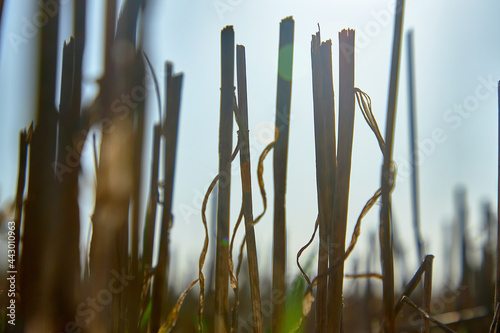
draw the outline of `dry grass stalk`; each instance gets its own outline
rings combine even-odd
[[[427,255],[424,259],[422,263],[410,281],[406,284],[400,297],[394,308],[394,312],[395,316],[399,313],[401,309],[403,304],[402,300],[404,296],[410,296],[417,287],[421,280],[422,276],[426,271],[428,268],[428,262],[432,261],[434,257],[433,255]]]
[[[230,216],[231,155],[232,149],[234,94],[234,31],[231,25],[221,31],[221,95],[219,145],[219,172],[220,180],[218,190],[216,257],[215,304],[215,331],[223,333],[229,331],[229,305],[228,290],[229,256],[228,246],[229,240]]]
[[[167,76],[166,81],[166,116],[163,125],[162,131],[165,138],[164,173],[163,198],[163,206],[159,256],[153,287],[154,292],[153,297],[153,304],[151,322],[151,330],[155,332],[158,330],[161,323],[162,317],[163,300],[168,290],[169,254],[169,245],[170,231],[173,221],[171,212],[172,208],[175,162],[177,143],[179,118],[181,91],[183,74],[172,75],[172,63],[166,63]]]
[[[350,178],[353,134],[355,102],[354,77],[355,65],[354,52],[348,50],[354,50],[355,34],[354,30],[349,29],[339,32],[339,124],[337,158],[337,168],[335,188],[334,219],[332,234],[332,242],[333,256],[330,260],[330,268],[344,254],[345,248],[346,226],[347,222]],[[330,301],[334,304],[330,307],[329,322],[328,327],[331,332],[340,332],[341,327],[343,287],[343,262],[335,272],[330,283]]]
[[[402,301],[404,302],[403,303],[407,304],[420,313],[426,320],[426,322],[430,321],[438,326],[444,331],[450,333],[454,333],[456,332],[450,329],[445,325],[437,320],[433,318],[424,310],[419,307],[407,296],[403,296]]]
[[[280,24],[280,35],[278,68],[276,110],[276,123],[275,128],[278,133],[274,148],[273,170],[274,176],[274,202],[273,235],[273,261],[272,294],[281,297],[285,297],[286,293],[286,283],[285,279],[286,271],[286,233],[285,210],[286,179],[287,169],[288,142],[292,81],[293,48],[294,34],[294,21],[291,16],[282,20]],[[272,332],[280,332],[285,312],[285,302],[281,302],[273,306],[272,321]]]
[[[432,298],[432,285],[433,265],[433,261],[434,257],[430,256],[428,260],[426,260],[425,264],[425,268],[424,291],[424,296],[423,300],[424,304],[423,310],[430,315],[430,310]],[[424,321],[422,329],[422,333],[429,333],[429,321]]]
[[[317,184],[319,220],[319,236],[318,275],[324,275],[328,269],[330,231],[333,218],[333,195],[335,180],[335,150],[333,97],[331,59],[331,41],[321,44],[320,32],[312,36],[311,51],[313,79],[314,113],[315,135]],[[327,309],[328,279],[324,278],[318,281],[316,313],[316,331],[321,332],[326,331],[328,313]]]
[[[52,230],[55,223],[56,214],[59,210],[56,198],[60,187],[54,179],[54,171],[52,167],[54,163],[56,148],[57,114],[54,105],[56,81],[57,55],[57,45],[59,22],[59,15],[57,13],[48,19],[41,29],[40,72],[38,79],[39,84],[36,126],[31,144],[30,154],[29,179],[36,180],[29,182],[25,214],[23,240],[23,249],[19,279],[22,302],[17,314],[25,323],[25,332],[46,331],[59,329],[57,321],[65,321],[56,317],[62,304],[55,302],[57,295],[58,286],[55,278],[62,272],[56,270],[56,264],[49,267],[44,263],[58,261],[59,255],[51,245],[54,241],[58,241],[60,236],[57,230]]]
[[[384,331],[387,333],[393,333],[395,330],[394,315],[394,275],[391,224],[390,216],[391,204],[390,192],[393,185],[393,180],[391,174],[393,142],[396,109],[400,56],[402,28],[403,22],[404,0],[398,0],[396,4],[396,16],[394,28],[394,33],[391,66],[387,113],[384,157],[381,175],[381,185],[382,207],[380,211],[380,237],[381,251],[382,273],[384,277],[383,286],[384,316]]]
[[[408,48],[407,52],[408,56],[408,87],[409,105],[410,149],[412,161],[411,165],[412,185],[412,196],[413,224],[417,248],[418,262],[419,262],[424,258],[425,254],[424,246],[420,231],[419,180],[417,155],[416,146],[418,141],[417,136],[416,110],[415,101],[414,67],[413,54],[413,31],[411,31],[407,34],[408,38]]]
[[[33,124],[31,124],[30,127],[20,132],[19,151],[19,167],[18,176],[16,197],[15,204],[15,215],[14,219],[15,225],[15,250],[16,256],[15,261],[16,265],[19,265],[20,259],[19,247],[20,235],[22,216],[24,205],[24,197],[26,181],[27,159],[28,150],[33,132]]]
[[[245,235],[247,246],[249,277],[250,282],[254,332],[263,332],[263,328],[261,308],[260,291],[259,277],[256,244],[253,222],[253,209],[252,205],[250,147],[248,125],[248,114],[245,49],[243,45],[237,45],[237,64],[238,84],[239,118],[240,154],[240,159],[242,186],[243,211],[245,222]]]

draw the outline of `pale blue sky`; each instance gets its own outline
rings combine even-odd
[[[162,76],[164,60],[174,61],[174,70],[184,72],[174,198],[175,223],[172,232],[173,265],[180,265],[178,281],[194,278],[204,233],[199,212],[202,196],[218,168],[218,144],[220,65],[220,29],[229,24],[234,25],[236,43],[246,45],[249,104],[249,126],[251,133],[255,215],[261,213],[262,206],[256,185],[256,164],[259,155],[269,140],[267,129],[274,124],[279,26],[281,18],[293,15],[295,22],[295,38],[288,176],[287,210],[288,236],[288,264],[290,276],[296,276],[295,253],[310,237],[317,214],[310,48],[310,40],[320,23],[323,40],[332,38],[334,77],[338,72],[338,32],[344,28],[356,29],[356,85],[371,96],[375,115],[384,134],[393,20],[385,14],[393,11],[393,0],[321,1],[207,0],[173,1],[151,0],[148,10],[145,48],[158,75]],[[420,169],[422,232],[429,252],[435,254],[436,275],[442,277],[446,264],[441,252],[442,222],[451,223],[454,215],[453,192],[456,185],[464,184],[468,191],[471,237],[479,239],[481,220],[480,203],[485,199],[496,203],[497,157],[497,102],[496,87],[482,82],[496,82],[500,77],[498,32],[500,23],[495,14],[500,12],[500,3],[493,1],[409,0],[406,6],[404,30],[413,29],[415,33],[415,52],[418,131],[420,141],[432,138],[433,131],[440,129],[443,137],[425,157]],[[0,176],[0,204],[13,199],[17,174],[18,132],[30,123],[34,104],[28,96],[36,87],[36,80],[27,74],[37,69],[33,64],[36,37],[16,51],[5,36],[10,33],[22,34],[22,17],[31,18],[31,11],[18,1],[7,0],[2,32],[0,63],[0,151],[4,159]],[[400,169],[393,195],[393,211],[399,237],[404,237],[408,271],[416,270],[415,248],[410,210],[410,179],[404,169],[405,161],[409,161],[406,52],[402,56],[394,157]],[[381,156],[376,140],[357,109],[355,125],[347,242],[361,208],[380,185]],[[90,83],[99,76],[102,69],[99,53],[103,45],[98,30],[102,25],[102,1],[88,0],[90,28],[85,60],[88,97],[96,87]],[[268,213],[256,228],[260,266],[263,274],[269,273],[271,265],[272,207],[270,203]],[[370,244],[368,234],[377,230],[379,207],[375,206],[364,221],[358,247],[352,255],[362,258],[379,244]],[[238,170],[233,177],[231,209],[234,223],[238,214],[241,192]],[[265,165],[265,178],[268,200],[272,204],[272,155]],[[463,115],[446,112],[456,105],[472,103]],[[156,101],[152,99],[147,113],[150,121],[157,118]],[[71,33],[66,22],[60,40],[68,38]],[[92,185],[92,175],[85,166],[85,183]],[[215,4],[227,4],[225,13],[217,12]],[[91,203],[93,199],[86,194],[81,201]],[[148,132],[146,154],[150,152],[150,136]],[[333,86],[338,87],[337,77]]]

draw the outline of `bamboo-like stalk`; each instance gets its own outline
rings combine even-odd
[[[421,280],[423,274],[426,273],[428,262],[434,259],[434,255],[426,255],[422,263],[414,275],[406,285],[404,288],[400,298],[399,299],[394,308],[394,312],[395,316],[400,312],[403,304],[402,300],[404,296],[410,296],[417,287]]]
[[[353,29],[342,30],[339,34],[339,114],[337,160],[337,165],[334,210],[334,220],[332,234],[332,244],[333,256],[331,259],[331,264],[335,262],[344,254],[345,248],[346,226],[347,222],[351,164],[354,122],[355,100],[354,80],[355,62],[354,48],[355,44],[355,33]],[[343,288],[343,264],[333,273],[330,289],[330,306],[329,329],[333,332],[341,332]]]
[[[291,16],[282,20],[280,24],[280,35],[278,69],[276,109],[276,119],[275,128],[277,132],[277,137],[274,146],[273,171],[274,177],[274,204],[273,239],[273,264],[272,293],[280,298],[285,298],[286,294],[286,232],[285,209],[286,180],[289,130],[291,96],[292,82],[294,27],[294,21]],[[279,302],[274,304],[272,315],[272,331],[280,333],[285,311],[285,302]]]
[[[64,45],[63,50],[61,88],[59,112],[58,154],[57,161],[62,165],[71,163],[72,171],[63,176],[57,177],[60,187],[57,199],[57,204],[65,208],[57,215],[55,229],[60,236],[53,244],[54,250],[59,255],[54,260],[60,273],[53,278],[61,292],[63,303],[59,310],[59,320],[71,321],[75,316],[75,312],[72,308],[76,308],[75,290],[78,290],[78,284],[80,280],[80,251],[79,247],[80,233],[80,214],[78,200],[79,193],[78,184],[78,178],[80,169],[81,143],[74,144],[74,137],[77,130],[80,116],[79,109],[72,108],[73,92],[76,88],[74,83],[75,61],[75,40],[71,39],[69,43]],[[71,152],[77,152],[70,157]]]
[[[55,290],[57,282],[53,278],[62,272],[57,272],[56,265],[45,265],[58,259],[60,254],[54,252],[53,242],[59,235],[58,230],[52,230],[55,221],[55,217],[59,210],[56,198],[59,186],[54,179],[54,165],[56,148],[57,114],[54,104],[56,81],[57,55],[57,45],[59,25],[59,12],[49,17],[46,22],[41,28],[41,47],[39,55],[40,72],[38,77],[39,89],[37,96],[38,102],[36,116],[36,128],[34,132],[30,152],[29,181],[23,233],[23,248],[19,279],[22,301],[18,310],[18,318],[25,324],[24,332],[43,331],[58,330],[56,316],[58,312],[57,305],[54,301],[56,296]],[[44,0],[43,5],[49,1]]]
[[[414,70],[413,51],[413,30],[407,33],[408,40],[407,44],[408,66],[408,83],[409,105],[409,123],[410,131],[409,136],[411,157],[412,191],[412,213],[414,231],[417,248],[418,262],[420,262],[424,258],[425,254],[424,246],[421,235],[420,230],[419,181],[419,175],[416,146],[418,141],[417,136],[416,111],[415,100]]]
[[[168,289],[169,242],[170,232],[173,223],[171,210],[172,208],[175,162],[177,143],[181,90],[183,74],[172,75],[172,67],[171,63],[167,63],[166,68],[167,72],[166,87],[166,104],[167,112],[163,126],[163,134],[165,138],[164,173],[164,192],[163,209],[158,263],[155,276],[153,288],[153,304],[151,322],[151,332],[157,332],[162,323],[163,310],[163,301]]]
[[[156,124],[153,129],[153,145],[152,156],[153,160],[151,166],[150,190],[147,214],[144,230],[144,238],[143,263],[143,269],[149,268],[153,267],[153,248],[157,211],[157,205],[159,198],[158,188],[159,166],[161,135],[161,124]]]
[[[263,332],[259,278],[256,242],[253,224],[253,211],[252,202],[251,179],[250,146],[248,124],[248,113],[246,71],[245,47],[241,45],[237,45],[237,64],[239,120],[240,152],[240,163],[242,183],[242,189],[243,211],[245,222],[245,233],[247,248],[247,256],[249,272],[253,318],[253,327],[255,333],[259,333]]]
[[[220,176],[218,192],[216,256],[215,302],[215,319],[214,326],[216,332],[224,333],[229,331],[229,309],[228,286],[229,262],[229,252],[230,204],[231,165],[233,125],[234,93],[234,31],[232,26],[228,26],[221,31],[221,88],[219,142],[219,176]]]
[[[392,54],[390,80],[388,100],[385,141],[384,156],[381,177],[381,185],[382,207],[380,211],[380,235],[381,253],[382,273],[384,277],[383,286],[384,322],[384,331],[387,333],[393,333],[395,330],[394,315],[394,276],[393,257],[390,214],[391,206],[391,202],[390,193],[392,188],[393,182],[391,170],[395,119],[396,111],[400,56],[402,28],[403,22],[404,0],[398,0],[396,3],[394,32]]]
[[[326,229],[328,240],[328,251],[329,265],[333,265],[335,253],[334,248],[334,212],[336,175],[337,171],[335,117],[333,80],[331,39],[320,44],[320,52],[322,67],[322,105],[324,112],[326,163],[327,176],[326,181],[326,219],[327,224]],[[328,299],[331,300],[334,298],[335,289],[332,282],[335,278],[335,272],[330,270],[328,292]],[[334,312],[339,311],[335,307],[334,302],[329,302],[328,307],[328,318],[332,318]],[[329,326],[329,330],[333,329]]]
[[[324,142],[324,115],[322,105],[322,86],[321,71],[322,69],[319,48],[321,41],[319,32],[312,36],[311,49],[313,80],[314,117],[315,137],[316,163],[318,205],[319,237],[318,268],[318,275],[324,275],[328,268],[328,251],[327,238],[328,234],[326,230],[327,225],[326,216],[326,189],[327,185],[325,181],[326,165],[326,154]],[[328,283],[328,278],[323,278],[319,280],[317,287],[316,306],[316,319],[315,330],[318,332],[325,332],[326,328],[327,293]]]
[[[26,181],[27,160],[28,148],[31,138],[33,129],[32,124],[28,129],[23,130],[20,134],[19,147],[19,169],[18,176],[16,197],[15,206],[15,215],[14,219],[15,225],[15,255],[16,253],[15,262],[16,266],[19,267],[20,256],[19,249],[20,232],[21,228],[22,216],[24,204],[24,196]]]
[[[425,266],[425,270],[424,289],[423,287],[424,293],[423,301],[424,303],[423,310],[430,315],[430,310],[432,298],[432,290],[433,268],[433,261],[434,257],[430,256],[428,260],[426,260],[424,264]],[[424,333],[429,333],[429,321],[425,320],[421,331]]]
[[[327,307],[328,285],[328,279],[325,275],[328,269],[329,252],[333,252],[333,248],[328,245],[331,240],[330,228],[333,220],[333,199],[335,180],[335,131],[333,101],[333,91],[331,57],[331,40],[321,44],[319,31],[312,39],[311,51],[313,74],[314,114],[316,150],[316,160],[319,220],[319,232],[320,238],[318,264],[318,275],[325,277],[318,281],[316,308],[316,331],[321,332],[326,332],[328,311]]]

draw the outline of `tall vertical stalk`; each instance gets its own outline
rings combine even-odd
[[[425,252],[420,231],[419,192],[419,180],[417,154],[416,146],[417,144],[417,131],[416,116],[415,95],[414,76],[413,45],[413,31],[411,31],[407,34],[408,38],[407,50],[408,58],[408,83],[409,105],[409,123],[410,131],[409,136],[411,157],[412,161],[411,165],[412,183],[412,214],[415,239],[417,247],[418,263],[419,263],[424,259]]]
[[[391,209],[391,202],[390,193],[392,188],[393,182],[391,170],[394,130],[396,111],[400,56],[401,40],[403,20],[404,0],[398,0],[396,4],[396,15],[394,29],[390,79],[388,99],[384,156],[381,177],[381,185],[382,207],[380,211],[380,233],[381,257],[383,280],[384,324],[384,332],[391,333],[395,332],[394,313],[394,277],[393,256],[390,213]]]
[[[432,290],[433,268],[433,261],[434,257],[429,255],[428,260],[424,261],[425,268],[424,291],[424,295],[423,299],[424,303],[423,309],[426,313],[430,315],[432,295]],[[429,333],[430,326],[430,322],[428,320],[424,320],[423,326],[421,331],[424,333]]]
[[[344,254],[349,195],[354,120],[355,100],[354,80],[355,66],[355,55],[353,51],[355,48],[355,33],[353,29],[342,30],[339,34],[339,120],[338,133],[337,166],[334,211],[334,220],[332,234],[332,244],[333,256],[331,259],[331,264],[335,262]],[[342,319],[343,279],[343,263],[334,273],[331,281],[330,292],[331,311],[329,321],[329,327],[332,332],[340,332]]]
[[[333,248],[329,246],[331,239],[331,231],[333,219],[333,197],[334,193],[336,164],[335,149],[335,131],[333,101],[333,89],[331,55],[331,40],[321,44],[319,31],[312,39],[311,51],[313,75],[314,115],[316,150],[316,163],[319,219],[319,240],[318,275],[324,277],[318,281],[316,309],[316,331],[321,332],[326,332],[329,307],[327,309],[328,279],[325,275],[328,269],[329,252],[333,252]]]
[[[230,205],[231,165],[233,125],[234,87],[234,31],[232,26],[228,26],[221,31],[221,90],[219,140],[219,176],[217,222],[216,259],[215,302],[215,331],[224,333],[229,331],[229,301],[228,297],[229,251]]]
[[[285,279],[286,271],[286,233],[285,210],[286,179],[290,112],[292,81],[293,55],[294,27],[294,22],[293,18],[289,17],[282,20],[280,24],[280,35],[278,69],[276,111],[276,123],[275,128],[277,132],[277,137],[274,146],[273,173],[274,175],[274,212],[273,235],[273,264],[272,293],[280,298],[285,298],[286,290],[286,283]],[[284,318],[285,306],[285,302],[281,302],[274,304],[272,317],[272,332],[280,332],[282,328],[282,323]]]
[[[170,231],[173,221],[171,212],[172,208],[175,162],[177,143],[179,115],[182,82],[183,74],[172,75],[172,67],[171,63],[167,63],[166,67],[167,71],[166,86],[166,115],[163,126],[163,134],[165,138],[164,173],[163,208],[161,230],[158,262],[153,287],[153,303],[151,325],[151,332],[157,332],[161,324],[163,310],[163,301],[168,290],[169,241]]]
[[[256,243],[253,222],[253,211],[252,202],[251,179],[250,146],[248,124],[248,113],[246,69],[245,48],[241,45],[237,45],[237,67],[238,89],[239,125],[240,147],[240,160],[242,184],[242,189],[243,211],[245,222],[245,233],[247,248],[249,277],[250,283],[254,333],[263,333],[259,279]]]
[[[36,127],[32,138],[29,161],[29,182],[24,224],[20,284],[21,296],[23,300],[19,309],[19,318],[26,323],[24,332],[28,332],[57,330],[55,321],[58,305],[54,302],[57,294],[57,286],[54,277],[61,273],[56,270],[56,265],[48,266],[44,264],[58,259],[59,253],[54,252],[53,242],[58,241],[59,230],[53,229],[56,215],[59,211],[56,197],[58,193],[59,185],[54,178],[54,165],[56,149],[57,115],[54,104],[56,85],[57,52],[57,44],[59,28],[59,10],[54,15],[50,16],[41,28],[41,47],[39,55],[40,72],[38,76],[39,90],[37,96],[38,102],[36,116]],[[46,5],[49,1],[43,0],[41,5]]]

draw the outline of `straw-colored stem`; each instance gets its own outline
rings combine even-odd
[[[381,177],[381,183],[382,207],[380,211],[380,237],[381,253],[382,273],[384,277],[383,286],[384,322],[384,331],[387,333],[393,333],[395,330],[394,315],[394,273],[391,222],[390,216],[391,206],[391,202],[390,193],[393,186],[393,178],[391,170],[394,130],[396,111],[400,55],[402,28],[403,22],[404,0],[398,0],[396,4],[396,17],[394,27],[394,31],[391,66],[387,113],[384,155]]]
[[[339,33],[339,122],[337,158],[337,169],[335,186],[334,218],[331,247],[333,252],[330,262],[330,267],[345,254],[345,246],[346,228],[348,213],[349,192],[353,136],[355,101],[354,77],[355,69],[355,57],[354,52],[355,38],[355,34],[354,30],[344,30]],[[334,271],[330,284],[330,300],[329,328],[331,332],[341,332],[343,285],[343,276],[344,272],[342,263],[339,268]]]
[[[173,224],[172,213],[172,204],[174,180],[175,160],[176,155],[180,104],[183,74],[172,75],[172,65],[167,62],[166,69],[167,73],[166,84],[166,106],[167,110],[162,130],[165,140],[164,171],[163,206],[158,264],[156,270],[153,288],[153,304],[151,322],[151,331],[157,332],[160,327],[163,313],[163,301],[168,289],[169,244],[170,230]]]
[[[417,248],[418,262],[419,262],[424,258],[425,254],[424,246],[421,235],[420,230],[419,181],[419,174],[417,156],[417,130],[415,96],[414,73],[413,48],[413,33],[412,31],[407,34],[408,38],[408,42],[407,43],[408,47],[407,51],[408,55],[408,79],[409,115],[410,139],[409,137],[412,163],[411,161],[412,189],[412,214],[415,239]]]
[[[228,286],[229,262],[229,251],[228,247],[229,241],[230,215],[231,159],[232,148],[234,96],[234,31],[231,25],[221,31],[221,96],[219,138],[219,176],[217,222],[216,259],[215,298],[215,319],[214,326],[216,332],[225,333],[229,331],[229,309]]]
[[[251,188],[250,147],[248,127],[248,114],[245,48],[241,45],[237,45],[237,64],[238,86],[239,119],[240,153],[240,160],[242,184],[243,213],[245,221],[245,233],[247,248],[249,275],[253,316],[253,322],[254,332],[258,333],[263,332],[263,327],[261,309],[261,304],[256,242],[253,223],[252,193]]]
[[[428,260],[424,263],[425,267],[424,291],[423,301],[424,303],[423,309],[426,313],[430,314],[431,303],[432,297],[432,290],[433,268],[433,261],[434,257],[430,256]],[[424,321],[422,329],[422,333],[429,333],[429,321]]]
[[[273,261],[272,294],[280,298],[285,298],[286,292],[286,233],[285,210],[286,178],[287,168],[288,142],[292,81],[293,46],[294,34],[294,22],[293,18],[289,17],[281,21],[280,26],[279,58],[278,63],[277,95],[276,102],[276,125],[277,137],[274,146],[273,172],[274,174],[274,207],[273,230]],[[272,321],[272,332],[281,332],[285,311],[285,302],[278,302],[273,306]]]

